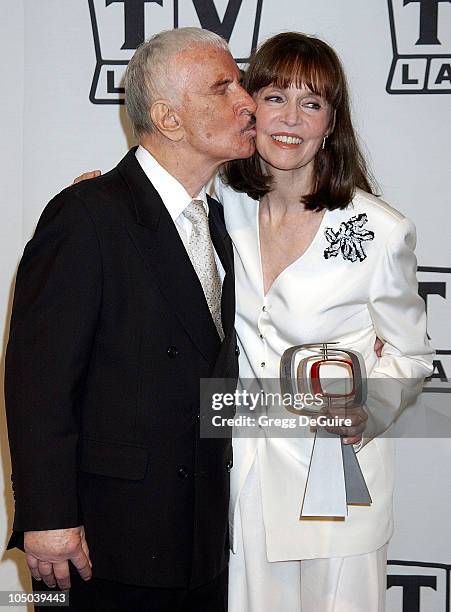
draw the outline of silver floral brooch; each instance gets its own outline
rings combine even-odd
[[[325,259],[335,257],[341,252],[344,259],[354,262],[364,260],[366,256],[361,243],[365,241],[369,241],[374,239],[374,232],[363,228],[363,225],[367,223],[368,219],[366,214],[362,213],[351,218],[347,221],[341,223],[337,232],[330,227],[326,227],[323,233],[330,244],[324,251],[324,255]]]

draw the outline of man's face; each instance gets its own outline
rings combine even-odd
[[[197,158],[204,156],[206,163],[212,163],[216,165],[228,160],[248,157],[253,154],[255,147],[254,141],[255,133],[253,114],[257,108],[253,100],[241,86],[239,71],[230,53],[211,45],[197,44],[186,49],[175,56],[172,66],[174,82],[178,85],[179,96],[178,113],[182,120],[186,142]]]

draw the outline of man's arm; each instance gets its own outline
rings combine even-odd
[[[93,223],[81,201],[67,190],[55,198],[45,209],[32,240],[27,245],[18,270],[8,346],[6,356],[5,393],[12,466],[12,477],[16,503],[14,531],[26,532],[24,541],[28,561],[36,576],[36,565],[31,557],[52,563],[44,558],[47,553],[68,559],[76,559],[79,566],[86,566],[84,538],[78,506],[77,483],[77,455],[80,401],[88,369],[101,301],[102,273],[99,244]],[[47,567],[37,568],[47,574]],[[57,535],[60,530],[68,532]]]

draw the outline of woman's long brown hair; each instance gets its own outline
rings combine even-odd
[[[314,159],[314,183],[311,193],[302,196],[302,202],[308,210],[334,209],[346,207],[353,198],[356,186],[372,194],[374,183],[358,144],[351,120],[348,92],[344,72],[339,59],[334,50],[320,39],[295,32],[287,32],[276,35],[264,42],[251,59],[242,84],[252,96],[266,86],[273,84],[278,88],[307,87],[314,93],[323,97],[331,106],[334,119],[333,129],[327,139],[325,148],[319,150]],[[252,199],[259,199],[271,190],[272,176],[263,170],[257,151],[253,156],[247,159],[235,160],[224,164],[220,172],[223,181],[237,191],[247,193]]]

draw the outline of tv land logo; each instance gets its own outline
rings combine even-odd
[[[438,563],[423,563],[419,562],[391,560],[388,564],[387,573],[387,612],[451,612],[451,585],[450,581],[451,565]]]
[[[419,292],[425,303],[427,315],[428,334],[436,351],[436,356],[434,362],[434,370],[432,375],[425,384],[423,391],[427,393],[451,393],[451,272],[451,268],[443,267],[438,267],[418,266]]]
[[[389,15],[393,53],[393,59],[386,87],[388,94],[430,94],[451,93],[451,0],[388,0]]]
[[[121,84],[125,69],[136,48],[146,39],[161,30],[189,26],[195,26],[210,30],[224,37],[229,44],[233,55],[237,63],[245,63],[257,45],[262,11],[263,0],[88,0],[96,55],[96,66],[90,93],[90,101],[95,104],[122,104],[124,100],[124,89]]]

